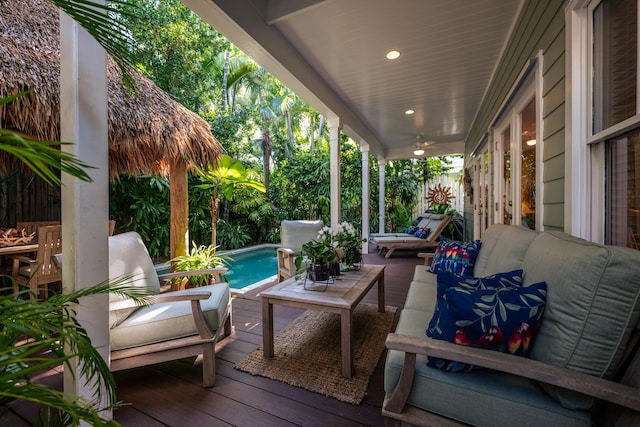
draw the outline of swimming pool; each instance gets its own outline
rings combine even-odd
[[[277,263],[276,248],[280,246],[276,244],[264,244],[255,246],[228,251],[221,251],[218,255],[226,258],[226,265],[229,271],[225,276],[229,283],[232,293],[241,294],[272,282],[276,279],[277,273]]]
[[[229,282],[231,293],[237,296],[241,296],[245,293],[252,290],[275,283],[277,276],[277,260],[276,249],[281,245],[275,244],[263,244],[239,249],[217,252],[218,256],[227,258],[225,265],[229,270],[225,277]],[[170,267],[168,263],[155,266],[157,273],[162,274],[170,271]]]

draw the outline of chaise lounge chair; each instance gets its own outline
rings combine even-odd
[[[409,237],[413,235],[405,232],[388,232],[386,233],[370,233],[370,240],[381,237]],[[418,217],[416,227],[420,228],[424,228],[428,225],[430,221],[431,213],[425,212]]]
[[[390,236],[376,237],[371,239],[380,253],[385,253],[385,258],[389,258],[396,249],[415,249],[422,250],[437,247],[439,238],[441,234],[452,218],[444,215],[438,215],[432,214],[426,227],[430,229],[429,235],[425,238],[416,237],[412,235],[402,236]]]

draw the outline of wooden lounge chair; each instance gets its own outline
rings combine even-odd
[[[409,237],[413,235],[405,232],[388,232],[386,233],[370,233],[370,240],[372,241],[377,238],[382,237]],[[418,217],[416,226],[420,228],[424,228],[428,225],[430,221],[430,216],[433,214],[427,213],[423,213]]]
[[[442,215],[442,217],[438,216],[435,219],[432,214],[430,221],[426,227],[430,228],[431,230],[427,238],[421,238],[409,235],[405,236],[385,237],[377,237],[372,239],[372,242],[376,244],[378,251],[385,254],[385,258],[389,258],[394,251],[400,248],[405,249],[415,249],[422,250],[437,247],[439,238],[441,234],[452,218]]]

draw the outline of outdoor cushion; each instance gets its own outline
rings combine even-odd
[[[460,275],[473,275],[473,267],[481,245],[480,240],[465,242],[453,241],[442,237],[439,243],[434,257],[429,270],[433,273],[443,270],[451,272]]]
[[[527,251],[522,266],[525,272],[524,286],[543,280],[547,282],[548,292],[544,318],[530,356],[534,359],[604,378],[612,378],[618,369],[632,330],[637,324],[640,317],[640,265],[637,251],[626,248],[599,245],[559,232],[546,232],[538,235]],[[567,408],[589,408],[593,400],[543,384],[543,388]],[[553,256],[548,255],[552,248]]]
[[[292,250],[296,254],[300,252],[302,245],[312,240],[317,239],[319,231],[324,227],[323,221],[319,220],[315,221],[301,220],[283,220],[281,224],[280,235],[282,247]]]
[[[462,276],[446,271],[439,271],[436,276],[436,298],[434,310],[434,315],[431,320],[427,332],[427,336],[432,336],[433,331],[437,324],[439,307],[443,304],[447,289],[454,287],[460,287],[469,291],[480,289],[484,290],[489,289],[495,289],[499,288],[521,286],[523,273],[522,268],[508,272],[501,273],[481,278],[466,276]]]
[[[112,281],[127,275],[134,274],[133,278],[126,281],[127,286],[146,287],[152,295],[160,293],[160,285],[157,274],[146,247],[139,234],[135,232],[128,232],[108,237],[109,247],[109,277]],[[139,309],[138,307],[127,308],[109,311],[109,324],[112,329],[123,321],[132,313]],[[109,298],[110,303],[123,300],[128,298],[116,294],[110,293]]]
[[[460,277],[458,286],[438,286],[438,297],[444,287],[442,302],[435,313],[426,334],[434,338],[465,345],[480,347],[521,356],[527,355],[544,311],[546,292],[546,284],[542,282],[525,287],[509,284],[512,280],[504,278],[482,287],[483,280],[465,282],[465,278]],[[460,372],[469,372],[474,366],[433,357],[428,357],[428,365],[447,371]]]
[[[414,225],[409,227],[405,230],[405,233],[410,234],[415,234],[419,227]]]
[[[427,237],[430,233],[430,228],[420,228],[414,233],[415,237],[416,237],[424,239],[428,238]]]
[[[198,334],[193,317],[190,301],[172,301],[174,302],[158,303],[142,307],[137,310],[116,327],[110,330],[110,337],[111,349],[115,350],[149,344]],[[201,306],[208,325],[213,331],[221,327],[229,298],[229,285],[224,283],[188,289],[182,292],[194,292],[209,291],[212,295],[207,299],[201,301]]]
[[[512,226],[501,224],[495,224],[486,229],[482,236],[482,247],[479,253],[474,266],[474,276],[479,277],[485,277],[494,274],[513,270],[521,268],[523,259],[528,248],[531,243],[539,233],[519,226]]]

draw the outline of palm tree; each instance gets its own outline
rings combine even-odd
[[[241,162],[232,158],[226,154],[221,156],[218,162],[215,166],[210,165],[206,170],[202,169],[195,170],[204,182],[196,187],[211,190],[210,211],[212,226],[211,246],[216,247],[216,225],[218,216],[219,204],[219,197],[221,193],[229,200],[233,199],[235,189],[239,187],[250,187],[262,192],[266,191],[265,187],[261,182],[249,179],[247,170]]]

